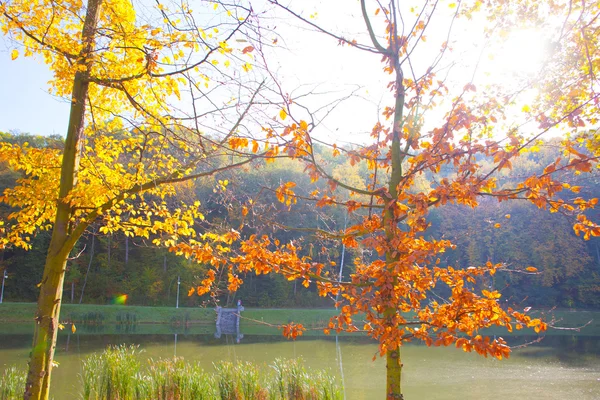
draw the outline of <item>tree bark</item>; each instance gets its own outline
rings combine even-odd
[[[386,354],[386,373],[387,377],[386,382],[386,387],[387,399],[392,400],[403,400],[404,398],[401,392],[401,375],[402,365],[400,355],[400,349],[398,348],[392,350],[388,350]]]
[[[129,264],[128,263],[129,255],[129,240],[128,236],[125,236],[125,265]]]
[[[394,213],[395,206],[399,193],[399,186],[403,176],[402,162],[401,135],[403,127],[403,109],[405,102],[405,90],[403,82],[403,74],[398,57],[399,46],[396,39],[397,35],[394,28],[390,42],[389,54],[394,65],[396,89],[395,96],[395,106],[391,150],[391,171],[388,189],[389,198],[386,202],[386,206],[383,212],[383,222],[388,248],[386,252],[386,267],[393,274],[397,264],[401,259],[402,255],[394,248],[394,240],[398,234],[398,221]],[[401,374],[402,366],[399,345],[394,348],[388,348],[386,355],[386,387],[387,399],[403,400],[401,385]],[[399,311],[393,307],[388,307],[384,312],[384,317],[390,320]],[[394,288],[397,284],[397,278],[394,274],[393,282]],[[390,323],[391,329],[398,329],[391,321]],[[409,142],[407,141],[407,150]]]
[[[89,271],[91,267],[94,255],[95,249],[95,232],[92,232],[92,240],[90,254],[90,258],[82,287],[79,302],[81,305],[84,294],[84,292],[86,287]]]
[[[83,136],[86,102],[89,86],[88,74],[91,64],[90,57],[94,51],[95,34],[102,0],[89,0],[82,32],[82,48],[78,62],[82,67],[74,76],[69,122],[63,155],[56,215],[42,279],[35,318],[34,336],[24,396],[24,400],[48,400],[51,374],[59,320],[66,265],[69,254],[83,231],[79,229],[74,233],[71,219],[73,211],[70,204],[65,200],[67,196],[76,185],[79,165],[80,140]]]

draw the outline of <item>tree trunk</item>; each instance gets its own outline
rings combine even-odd
[[[64,252],[64,242],[56,243],[62,230],[55,224],[52,240],[46,262],[35,318],[35,326],[32,350],[30,354],[29,368],[24,399],[47,400],[49,395],[50,378],[53,361],[60,310],[60,304],[63,287],[66,263],[69,251]]]
[[[82,287],[79,302],[81,305],[84,294],[85,289],[87,282],[89,271],[91,267],[94,255],[95,249],[95,233],[93,230],[92,235],[92,240],[90,254],[90,258]]]
[[[24,400],[48,400],[51,374],[59,320],[66,265],[68,256],[81,234],[86,222],[81,222],[79,227],[71,226],[72,207],[64,200],[77,183],[77,173],[79,166],[80,140],[83,136],[84,128],[84,120],[89,83],[87,74],[91,67],[90,56],[93,52],[95,35],[102,0],[89,0],[82,32],[82,47],[79,62],[82,68],[76,72],[74,77],[68,129],[66,136],[62,162],[56,215],[42,279],[35,318],[34,336],[24,396]]]
[[[125,265],[129,264],[128,263],[129,255],[129,241],[128,236],[125,236]]]
[[[403,400],[403,395],[401,392],[401,374],[402,366],[400,354],[400,349],[398,348],[392,350],[388,350],[386,354],[386,391],[388,400]]]
[[[394,32],[389,51],[394,65],[396,86],[392,141],[391,148],[391,171],[388,189],[389,198],[383,213],[383,224],[388,247],[386,254],[386,267],[394,277],[392,282],[393,286],[397,286],[397,276],[394,272],[397,264],[401,259],[402,255],[397,252],[393,245],[394,240],[399,233],[398,220],[393,212],[399,193],[399,186],[403,176],[402,162],[404,153],[408,150],[411,138],[407,139],[406,148],[403,153],[401,146],[401,140],[404,120],[403,111],[405,100],[405,89],[403,85],[403,73],[397,56],[399,48],[396,38],[396,32]],[[400,355],[400,349],[397,345],[395,348],[389,348],[386,353],[386,387],[387,399],[403,400],[401,388],[401,375],[402,365]],[[396,307],[388,307],[384,312],[384,317],[390,320],[398,311]],[[399,329],[390,322],[392,329]]]

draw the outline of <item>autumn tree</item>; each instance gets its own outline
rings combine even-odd
[[[348,5],[335,10],[336,28],[331,28],[310,9],[303,9],[300,4],[270,0],[277,9],[339,46],[344,46],[359,57],[376,57],[380,62],[389,101],[379,115],[365,115],[352,108],[343,113],[344,118],[375,118],[371,134],[363,146],[351,147],[330,143],[331,154],[366,166],[372,172],[365,188],[336,173],[315,152],[315,144],[326,142],[320,132],[323,120],[312,109],[308,96],[294,97],[284,81],[277,87],[285,105],[278,118],[280,126],[266,130],[266,135],[286,142],[279,151],[302,162],[312,181],[326,180],[330,190],[316,190],[308,196],[321,207],[344,207],[354,218],[345,230],[314,229],[312,234],[325,240],[341,240],[346,247],[371,249],[375,257],[355,259],[355,271],[348,280],[341,281],[330,264],[316,261],[294,241],[283,243],[268,236],[241,237],[238,252],[224,259],[198,288],[198,294],[209,290],[223,269],[228,269],[228,289],[235,290],[242,282],[244,272],[277,273],[308,286],[315,285],[322,296],[339,296],[340,314],[332,319],[326,331],[363,331],[379,342],[379,352],[387,361],[386,395],[390,399],[401,399],[402,344],[419,339],[428,345],[451,346],[500,359],[509,356],[510,347],[502,337],[488,338],[479,331],[497,325],[508,330],[530,328],[541,333],[548,325],[523,311],[499,304],[501,292],[477,284],[507,267],[498,257],[478,265],[453,266],[442,262],[443,253],[456,245],[446,238],[433,238],[429,233],[429,210],[450,205],[477,207],[487,198],[500,202],[521,199],[542,209],[570,217],[574,232],[585,239],[600,235],[600,226],[588,219],[585,211],[595,207],[598,199],[580,197],[581,187],[569,183],[570,177],[595,171],[599,158],[597,73],[600,62],[599,36],[600,10],[598,1],[505,2],[491,1],[352,2],[359,17],[350,17],[346,33],[340,20]],[[543,137],[559,135],[560,155],[545,164],[540,172],[517,177],[502,186],[497,178]],[[526,42],[542,32],[545,39],[537,44],[548,49],[531,70],[512,69],[524,54],[503,54],[510,41]],[[282,203],[293,208],[298,198],[294,182],[283,182],[274,190]],[[200,246],[193,243],[179,243],[177,252],[191,256]],[[284,327],[284,333],[292,338],[302,333],[304,327],[293,323]],[[493,224],[495,230],[512,222],[507,216]],[[523,265],[510,267],[534,274],[537,269]],[[244,204],[242,214],[251,216],[253,204]],[[345,198],[335,193],[341,189],[358,196]],[[448,295],[443,298],[434,294],[441,288]],[[318,60],[323,69],[328,67],[327,59]],[[364,26],[364,34],[356,33],[356,26]],[[359,71],[363,76],[381,71]],[[365,320],[355,320],[357,314],[365,314]]]
[[[12,57],[37,57],[43,60],[54,74],[50,84],[50,93],[70,100],[70,115],[63,146],[38,148],[28,143],[0,143],[0,160],[20,175],[16,186],[6,189],[1,200],[13,210],[2,222],[1,246],[29,249],[34,236],[41,231],[52,231],[43,274],[39,279],[39,297],[35,320],[35,329],[25,393],[25,399],[48,399],[53,361],[67,259],[79,239],[92,224],[100,224],[98,231],[105,234],[119,232],[126,237],[141,237],[154,246],[173,246],[180,236],[206,242],[208,254],[216,235],[199,237],[194,228],[195,221],[202,218],[198,203],[173,205],[169,200],[177,191],[176,184],[248,163],[260,150],[246,151],[250,132],[254,130],[261,114],[253,108],[261,99],[262,84],[253,74],[252,55],[254,42],[260,39],[251,8],[243,3],[133,2],[126,0],[50,1],[0,0],[0,29],[13,44]]]

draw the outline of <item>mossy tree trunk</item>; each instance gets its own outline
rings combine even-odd
[[[66,201],[68,195],[77,183],[77,174],[79,167],[80,141],[83,136],[87,94],[89,86],[88,73],[91,63],[90,58],[94,50],[95,36],[102,0],[89,0],[82,32],[82,49],[77,61],[82,67],[74,76],[69,122],[61,168],[60,185],[57,203],[57,211],[45,265],[35,317],[35,327],[24,399],[47,400],[49,396],[50,381],[57,335],[67,259],[71,251],[87,225],[84,221],[75,226],[72,220],[73,212],[71,205]]]

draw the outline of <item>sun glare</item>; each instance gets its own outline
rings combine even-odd
[[[483,62],[482,69],[485,75],[497,78],[497,74],[504,78],[508,75],[522,75],[531,76],[537,73],[541,68],[544,62],[549,41],[542,31],[530,29],[526,30],[517,30],[509,32],[504,36],[504,39],[488,49],[486,56],[486,60]]]

